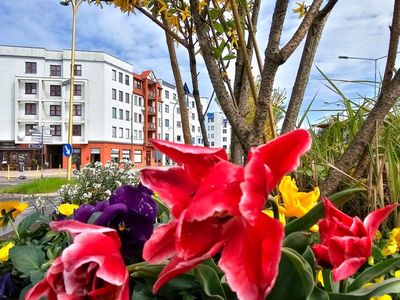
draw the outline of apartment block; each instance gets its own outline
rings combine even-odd
[[[231,135],[232,129],[225,115],[221,112],[211,112],[206,115],[205,122],[209,141],[211,147],[217,147],[226,149],[227,152],[229,152],[231,139]]]
[[[80,165],[96,161],[120,161],[124,159],[132,159],[137,166],[153,165],[152,148],[148,143],[148,138],[157,136],[156,122],[157,118],[146,110],[157,106],[160,91],[157,81],[151,72],[133,76],[133,65],[104,52],[88,51],[76,51],[73,114],[73,162]],[[54,51],[41,48],[0,46],[0,97],[2,121],[0,127],[0,159],[14,166],[22,158],[28,167],[33,159],[40,162],[41,151],[35,148],[34,131],[44,129],[45,135],[51,135],[51,141],[44,146],[45,166],[53,168],[66,167],[66,158],[62,156],[62,145],[68,142],[68,119],[70,91],[70,50]]]

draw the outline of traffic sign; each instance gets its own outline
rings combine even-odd
[[[64,144],[63,147],[63,155],[67,157],[70,157],[73,151],[72,145],[70,144]]]

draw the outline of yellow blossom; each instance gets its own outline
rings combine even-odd
[[[157,2],[159,3],[161,7],[159,9],[157,13],[160,13],[158,14],[162,13],[162,12],[167,10],[167,4],[162,0],[158,0]]]
[[[390,240],[391,240],[397,244],[399,245],[400,243],[400,227],[397,227],[393,229],[392,230],[390,233]]]
[[[12,242],[7,243],[7,244],[0,248],[0,262],[6,262],[9,258],[9,252],[12,247],[14,247],[14,243]]]
[[[0,202],[0,211],[3,215],[3,211],[5,211],[7,213],[13,210],[12,215],[13,218],[17,218],[15,217],[17,216],[26,209],[27,209],[29,205],[27,203],[18,201],[7,201],[3,202]],[[0,226],[4,225],[3,224],[3,222],[0,218]]]
[[[400,270],[396,270],[398,271],[395,271],[394,275],[396,278],[400,278]]]
[[[375,283],[380,283],[384,281],[385,277],[383,274],[382,276],[380,276],[374,279]]]
[[[390,240],[388,240],[388,242],[385,247],[381,250],[382,255],[387,256],[391,255],[397,252],[398,248],[398,244]]]
[[[316,278],[316,282],[321,284],[322,287],[324,287],[324,282],[323,277],[322,270],[319,270],[317,273]]]
[[[181,11],[182,15],[182,21],[184,21],[189,17],[191,16],[189,9],[189,5],[188,7],[187,5],[184,11]]]
[[[320,195],[319,187],[315,187],[313,191],[307,193],[303,192],[298,192],[298,188],[294,179],[289,176],[284,176],[279,185],[279,189],[281,196],[276,197],[276,200],[282,200],[282,205],[279,206],[280,211],[285,214],[286,217],[298,217],[298,218],[303,216],[316,205]]]
[[[75,210],[79,207],[79,205],[67,203],[66,203],[58,206],[58,210],[60,214],[67,216],[69,216],[73,214]]]
[[[386,294],[385,295],[379,296],[371,297],[370,300],[392,300],[392,297],[390,295]]]
[[[295,12],[293,13],[298,13],[299,15],[299,19],[305,16],[305,15],[307,11],[306,7],[304,3],[304,1],[301,3],[297,2],[295,3],[299,6],[291,11]]]
[[[279,214],[279,220],[285,227],[286,223],[286,220],[284,214],[280,213]],[[274,218],[273,211],[271,209],[267,209],[263,211],[264,213],[272,218]]]
[[[378,229],[375,234],[373,239],[376,241],[378,241],[382,238],[382,234]]]
[[[198,11],[201,12],[203,8],[204,7],[208,5],[208,2],[206,0],[202,0],[198,2]]]
[[[373,266],[374,264],[374,257],[372,256],[371,255],[368,259],[368,265]]]

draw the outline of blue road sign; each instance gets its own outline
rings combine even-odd
[[[71,144],[64,144],[63,147],[63,155],[66,157],[70,157],[72,155],[73,149]]]

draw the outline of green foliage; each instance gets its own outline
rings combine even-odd
[[[47,178],[37,179],[30,182],[26,182],[15,186],[13,186],[0,190],[1,193],[20,194],[33,194],[50,193],[58,191],[62,185],[69,183],[69,182],[66,178],[48,177]]]

